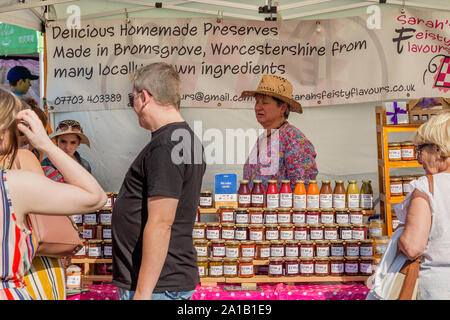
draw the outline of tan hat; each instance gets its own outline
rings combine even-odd
[[[88,138],[83,132],[82,126],[81,125],[78,121],[74,120],[64,120],[60,122],[59,122],[54,133],[49,137],[52,138],[52,139],[62,135],[69,134],[76,134],[80,139],[80,143],[83,143],[90,147],[90,142]]]
[[[262,94],[271,96],[279,99],[287,103],[290,107],[290,111],[302,114],[302,108],[301,104],[296,101],[292,99],[292,95],[293,89],[292,84],[286,79],[282,77],[273,75],[263,75],[258,87],[255,91],[243,91],[241,94],[241,98],[252,96],[254,96],[257,94]]]

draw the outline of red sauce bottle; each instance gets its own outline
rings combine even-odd
[[[249,208],[251,205],[251,191],[249,185],[249,181],[247,180],[241,180],[240,182],[240,186],[238,192],[238,207],[243,208]]]
[[[290,180],[282,180],[282,185],[280,189],[280,202],[279,206],[285,208],[292,208],[293,200],[292,202],[293,198],[292,190],[290,184]]]
[[[279,206],[279,193],[276,180],[270,180],[268,181],[267,198],[267,208],[278,208]]]
[[[265,203],[265,194],[264,189],[262,184],[262,180],[253,180],[253,187],[251,193],[251,207],[259,208],[263,208]]]

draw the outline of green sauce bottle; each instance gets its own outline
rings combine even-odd
[[[360,206],[362,209],[369,210],[373,210],[373,190],[371,184],[371,180],[363,180],[362,183],[360,195]]]

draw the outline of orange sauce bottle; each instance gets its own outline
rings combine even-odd
[[[306,209],[306,189],[303,180],[298,180],[297,179],[296,184],[294,191],[293,200],[293,208],[300,209]]]
[[[316,180],[310,180],[308,189],[307,194],[307,208],[310,209],[319,209],[319,205],[320,193]]]

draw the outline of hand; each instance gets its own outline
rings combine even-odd
[[[43,126],[41,121],[35,112],[29,109],[26,109],[19,112],[16,118],[18,122],[17,126],[19,131],[23,133],[26,137],[31,145],[32,145],[38,150],[43,152],[54,145],[48,136],[46,131]]]

